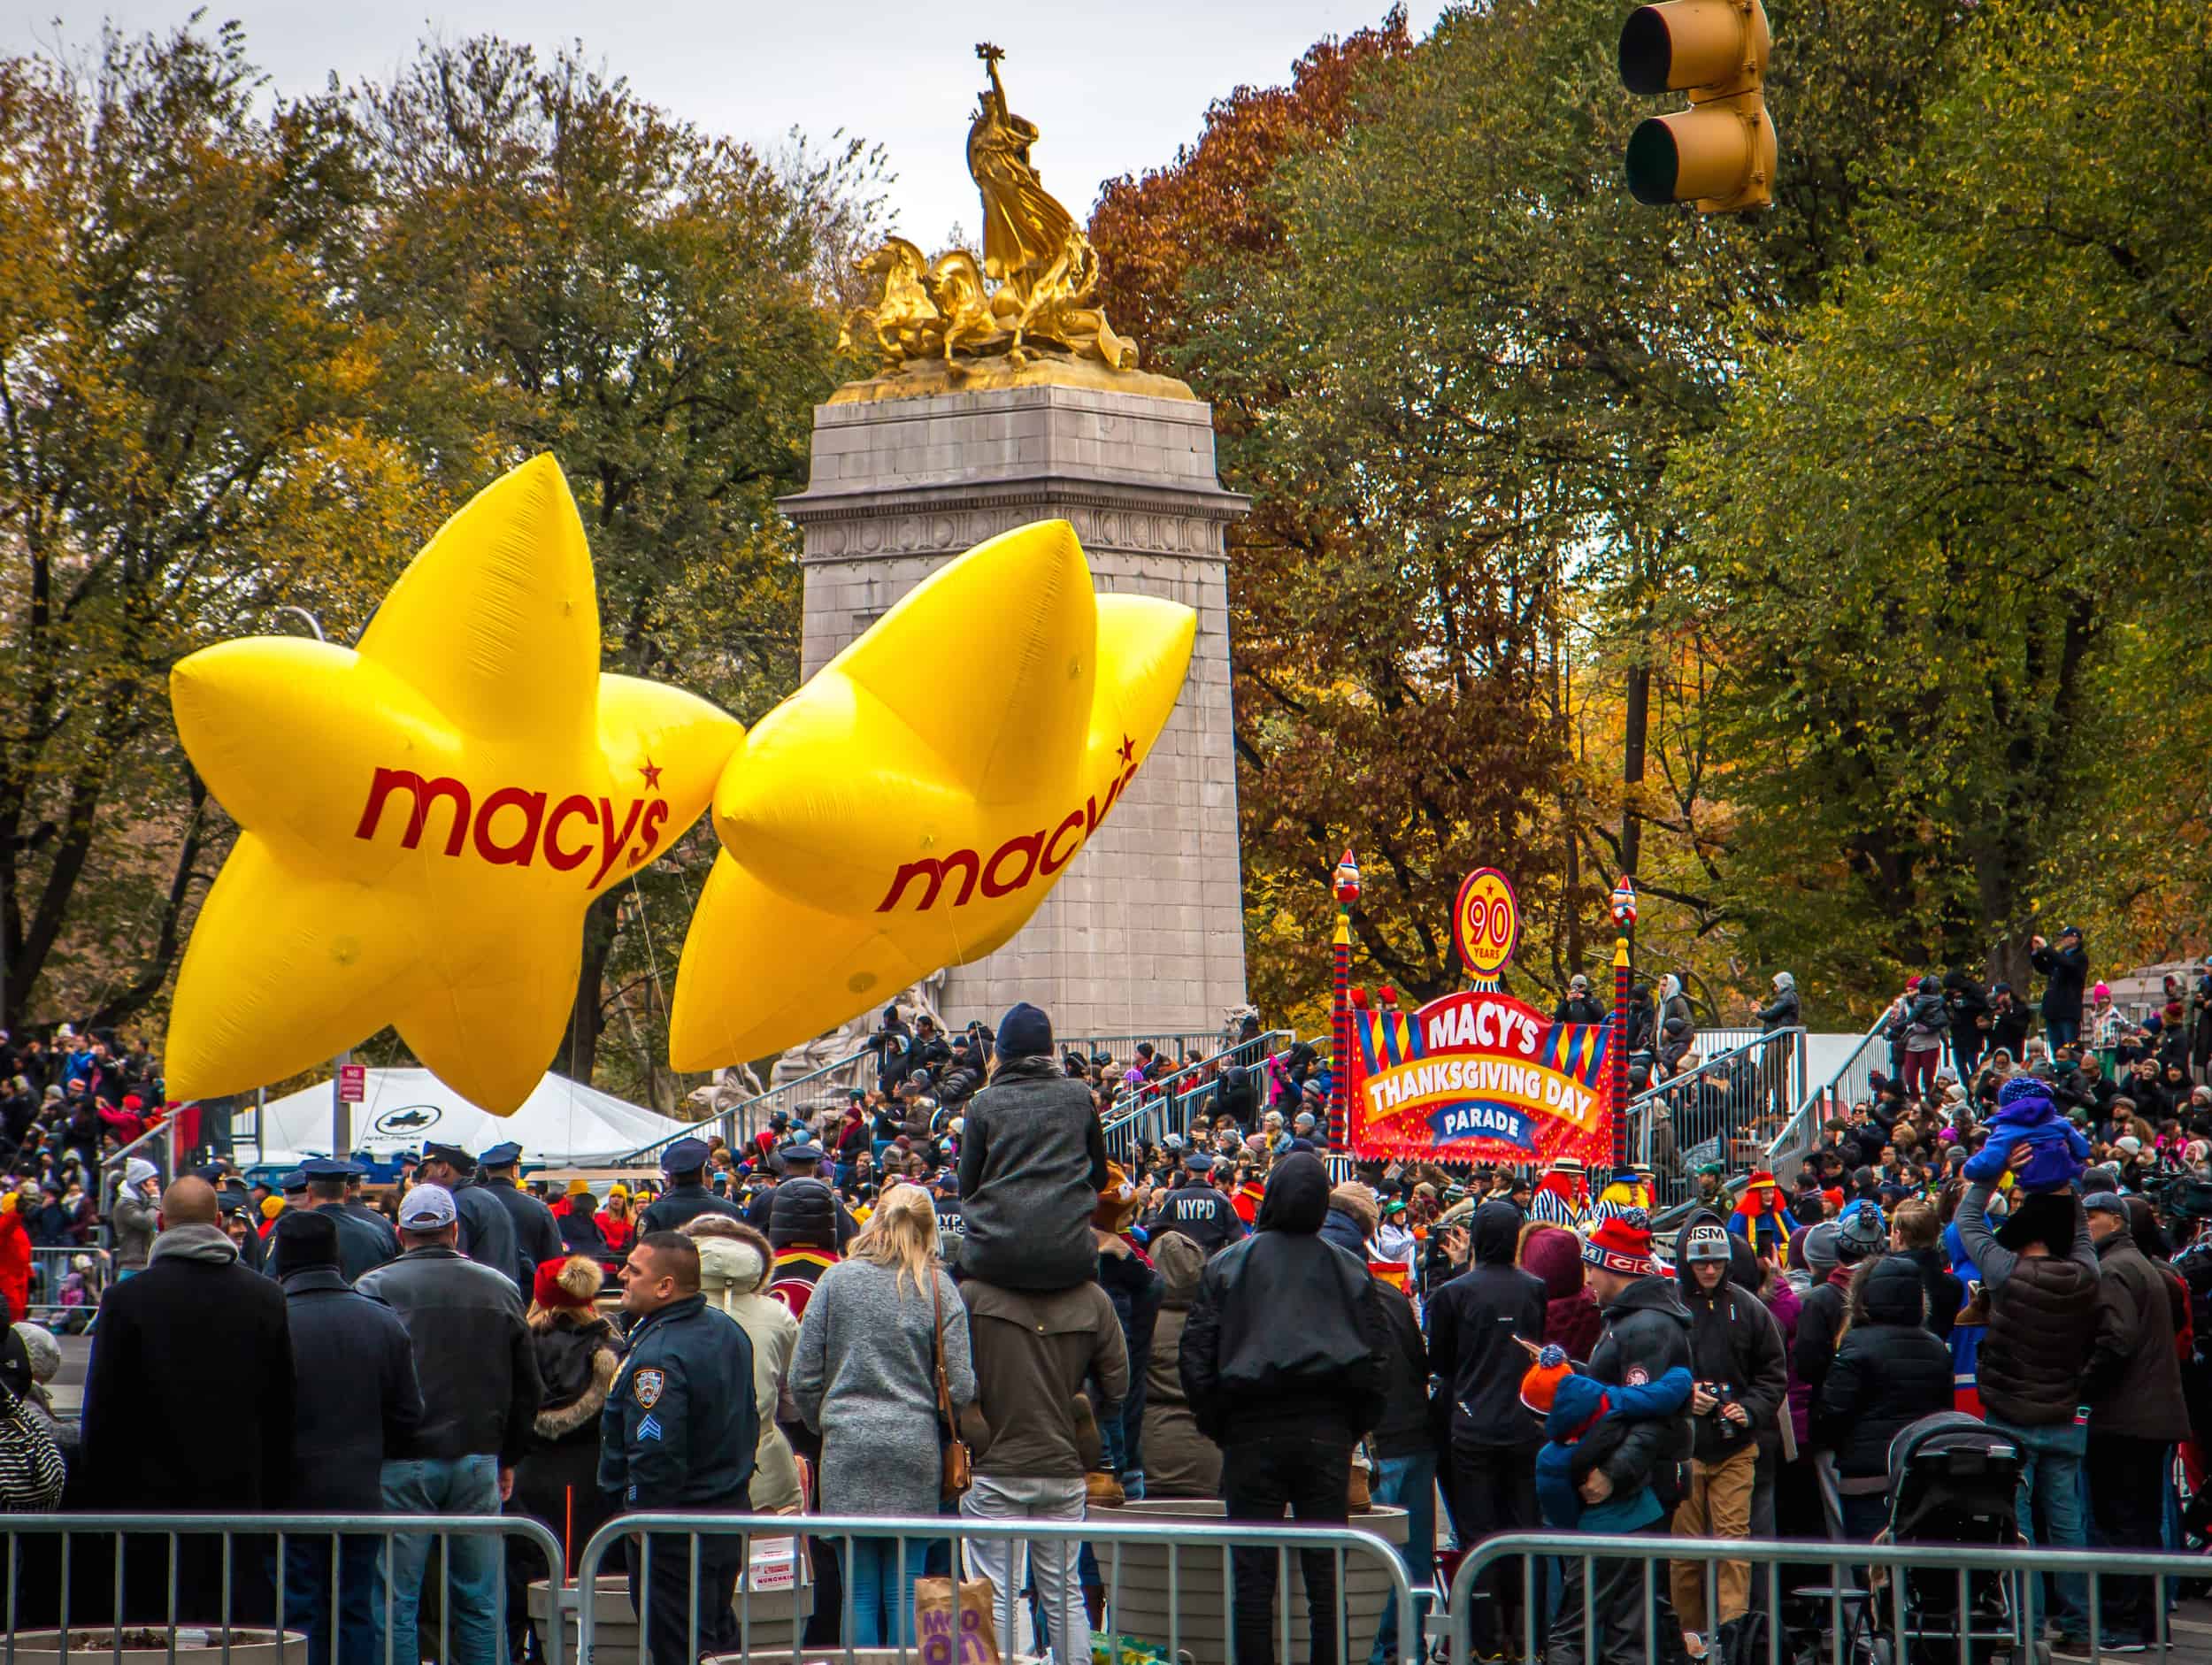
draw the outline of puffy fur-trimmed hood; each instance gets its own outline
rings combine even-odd
[[[765,1241],[757,1231],[746,1227],[746,1239],[717,1232],[695,1234],[701,1263],[701,1288],[711,1298],[718,1299],[726,1291],[747,1296],[758,1293],[767,1280],[774,1261]]]

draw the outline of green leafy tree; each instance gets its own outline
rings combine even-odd
[[[2067,915],[2110,923],[2117,946],[2177,947],[2172,916],[2147,932],[2131,912],[2147,896],[2200,917],[2204,774],[2186,744],[2206,711],[2200,611],[2179,602],[2202,585],[2212,464],[2205,425],[2212,231],[2200,208],[2212,175],[2212,27],[2201,8],[2178,4],[2055,8],[2003,0],[1981,9],[1954,89],[1934,104],[1923,142],[1885,160],[1891,188],[1865,221],[1879,258],[1841,280],[1831,302],[1797,318],[1793,340],[1754,356],[1724,422],[1678,469],[1696,582],[1682,593],[1725,641],[1717,702],[1740,830],[1730,893],[1756,942],[1816,967],[1818,979],[1864,1010],[1901,973],[1963,964],[2024,982],[2028,937]],[[2113,111],[2159,111],[2114,145]]]

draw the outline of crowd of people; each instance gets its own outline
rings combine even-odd
[[[872,1086],[727,1140],[678,1138],[652,1180],[548,1185],[511,1142],[476,1153],[429,1144],[380,1198],[339,1158],[254,1187],[217,1162],[168,1184],[131,1165],[109,1210],[120,1273],[101,1305],[80,1434],[42,1410],[52,1338],[19,1324],[0,1348],[10,1508],[529,1515],[549,1528],[568,1561],[605,1522],[632,1511],[1071,1520],[1132,1499],[1217,1500],[1232,1520],[1340,1523],[1376,1504],[1407,1511],[1407,1574],[1425,1586],[1446,1557],[1511,1529],[1868,1541],[1891,1524],[1893,1437],[1939,1411],[1973,1416],[2026,1454],[2019,1523],[2036,1543],[2152,1549],[2199,1533],[2197,1440],[2212,1381],[2194,1339],[2212,1324],[2212,1112],[2188,990],[2179,1021],[2104,1023],[2101,992],[2084,985],[2085,1023],[2016,1035],[2008,990],[1989,1001],[1995,1046],[1920,1066],[1918,1040],[1973,988],[1931,977],[1900,1003],[1899,1066],[1827,1116],[1786,1174],[1740,1148],[1701,1162],[1686,1216],[1655,1231],[1649,1169],[1356,1163],[1327,1150],[1325,1061],[1305,1045],[1262,1053],[1256,1020],[1207,1063],[1143,1049],[1127,1063],[1056,1046],[1047,1015],[1026,1004],[949,1039],[887,1013]],[[1806,1623],[1739,1564],[1684,1559],[1647,1594],[1637,1562],[1570,1561],[1531,1616],[1518,1575],[1479,1580],[1469,1620],[1479,1656],[1506,1657],[1532,1620],[1550,1665],[1584,1665],[1606,1636],[1653,1634],[1667,1659],[1743,1657],[1765,1627]],[[426,1537],[291,1541],[287,1560],[236,1585],[349,1661],[419,1657]],[[949,1569],[944,1543],[806,1534],[814,1645],[911,1642],[916,1577]],[[992,1580],[1010,1643],[1025,1625],[1063,1663],[1087,1659],[1106,1592],[1087,1547],[972,1541],[962,1569]],[[731,1600],[743,1545],[711,1535],[627,1543],[634,1602],[649,1580],[654,1665],[739,1646]],[[459,1665],[532,1656],[526,1586],[549,1571],[520,1538],[448,1542],[442,1620]],[[1279,1592],[1271,1551],[1233,1554],[1235,1657],[1271,1662]],[[2144,1580],[2112,1576],[2097,1617],[2108,1651],[2154,1643],[2160,1621]],[[1334,1665],[1339,1608],[1331,1556],[1303,1561],[1312,1658]],[[2035,1589],[2032,1619],[2064,1651],[2090,1623],[2078,1580]],[[106,1102],[104,1055],[58,1058],[65,1102]],[[127,1554],[119,1584],[140,1607],[160,1600],[153,1558]],[[1371,1643],[1371,1665],[1418,1651],[1390,1616]],[[1770,1026],[1795,1019],[1794,988],[1778,978]],[[245,1439],[198,1439],[217,1403]],[[2070,973],[2066,935],[2047,950],[2055,986]],[[1128,1131],[1130,1162],[1110,1158],[1107,1125]],[[0,1197],[0,1289],[11,1216]]]

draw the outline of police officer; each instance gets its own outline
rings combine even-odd
[[[718,1212],[733,1218],[743,1218],[741,1209],[706,1188],[703,1176],[710,1154],[708,1146],[699,1139],[687,1137],[672,1141],[663,1153],[662,1166],[668,1183],[663,1195],[645,1211],[638,1224],[641,1238],[649,1233],[675,1231],[702,1213]]]
[[[517,1245],[516,1274],[521,1289],[530,1290],[538,1264],[567,1258],[557,1224],[546,1204],[519,1189],[516,1181],[523,1148],[510,1140],[489,1147],[478,1159],[483,1177],[480,1186],[503,1207],[512,1225]]]
[[[1209,1258],[1228,1244],[1243,1239],[1247,1231],[1230,1200],[1212,1183],[1213,1161],[1202,1152],[1194,1152],[1185,1159],[1183,1178],[1166,1194],[1147,1226],[1149,1235],[1164,1231],[1177,1231],[1194,1241]]]
[[[347,1212],[343,1202],[348,1178],[360,1170],[351,1161],[318,1157],[302,1163],[302,1172],[307,1185],[306,1200],[309,1211],[332,1217],[337,1231],[337,1249],[340,1271],[349,1284],[396,1257],[396,1240]],[[273,1259],[267,1269],[271,1276],[276,1276]]]
[[[643,1232],[619,1270],[623,1307],[634,1321],[625,1361],[602,1413],[599,1487],[630,1512],[746,1512],[758,1436],[751,1345],[743,1329],[701,1294],[697,1242],[677,1231]],[[741,1538],[704,1536],[698,1541],[698,1583],[690,1584],[691,1546],[681,1534],[651,1534],[643,1567],[638,1538],[626,1539],[632,1607],[641,1612],[641,1578],[649,1579],[649,1665],[694,1665],[701,1655],[739,1652],[744,1644],[730,1607],[745,1549]]]
[[[775,1249],[802,1245],[841,1254],[859,1228],[828,1184],[817,1176],[826,1154],[809,1139],[784,1147],[785,1178],[755,1195],[744,1216],[747,1223],[765,1234]]]
[[[958,1250],[964,1239],[964,1215],[958,1192],[957,1170],[948,1167],[935,1182],[933,1201],[944,1262],[957,1280]]]
[[[458,1220],[460,1251],[466,1258],[491,1268],[513,1282],[519,1263],[514,1226],[506,1210],[488,1190],[471,1183],[476,1172],[475,1159],[457,1146],[425,1142],[423,1159],[416,1173],[416,1184],[438,1185],[450,1192]],[[518,1291],[528,1292],[518,1282]]]
[[[401,1251],[396,1230],[384,1215],[366,1201],[364,1193],[368,1169],[357,1159],[349,1165],[342,1208],[347,1215],[367,1224],[378,1233],[386,1260],[396,1258]]]

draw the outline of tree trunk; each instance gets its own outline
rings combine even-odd
[[[619,893],[612,887],[596,898],[587,911],[576,994],[559,1055],[553,1067],[571,1078],[589,1085],[595,1065],[597,1047],[604,1026],[603,973],[617,935],[620,906]]]

